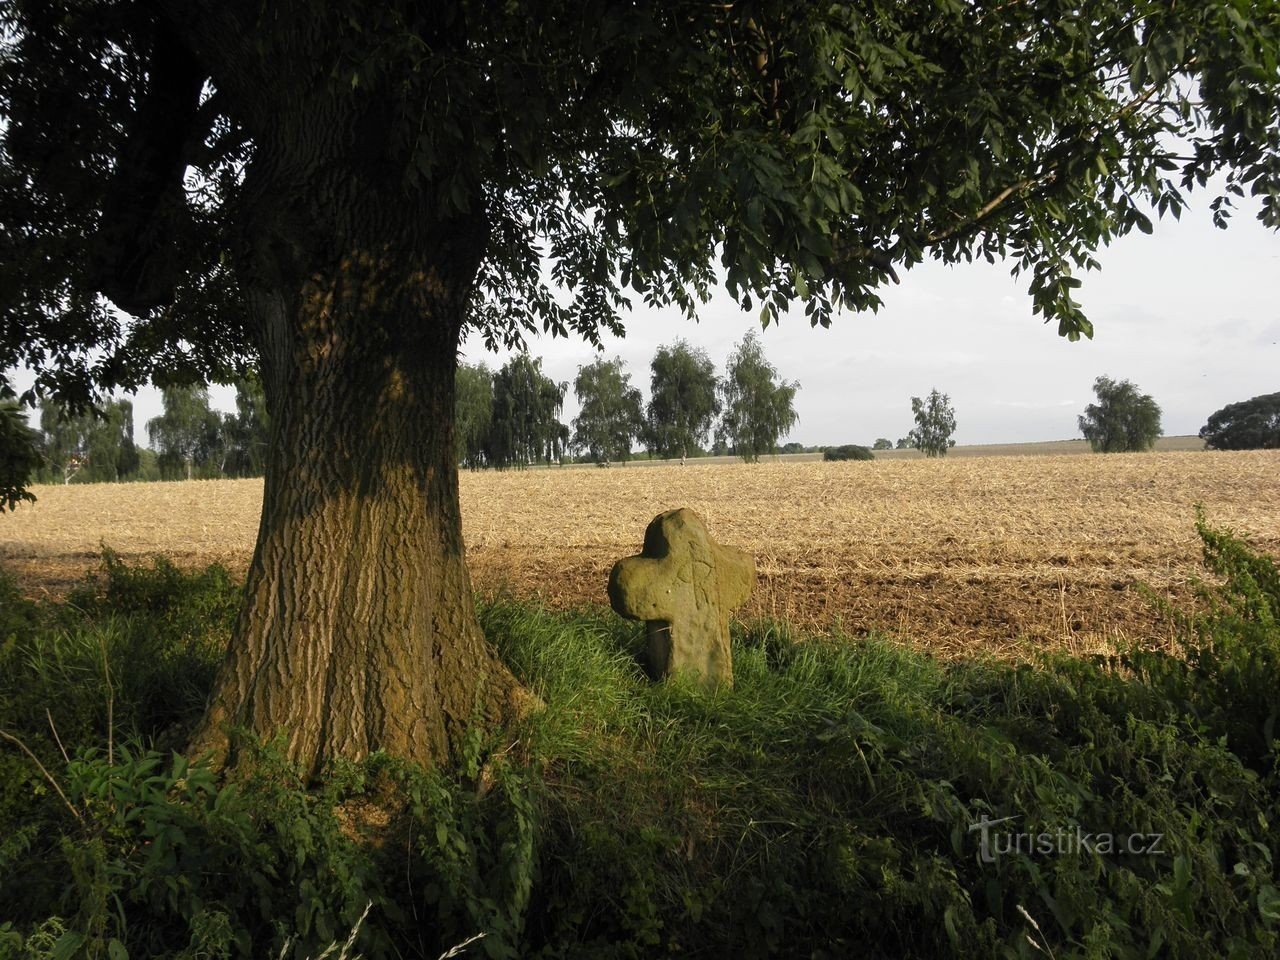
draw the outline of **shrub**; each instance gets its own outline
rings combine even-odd
[[[871,449],[861,445],[849,444],[836,447],[830,447],[823,450],[823,461],[839,461],[856,460],[861,461],[874,460],[875,456]]]

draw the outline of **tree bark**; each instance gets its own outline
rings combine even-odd
[[[453,430],[456,358],[465,305],[484,245],[477,228],[432,229],[409,214],[367,196],[331,209],[360,210],[360,224],[328,224],[328,237],[282,230],[280,218],[261,214],[262,239],[252,257],[249,300],[261,338],[261,358],[271,431],[261,524],[240,618],[192,749],[234,762],[234,728],[265,738],[284,737],[289,758],[314,776],[333,758],[359,759],[378,749],[427,765],[443,760],[468,724],[498,720],[528,701],[514,679],[485,642],[475,616],[461,530]]]

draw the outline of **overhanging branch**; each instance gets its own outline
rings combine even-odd
[[[155,28],[145,90],[126,130],[103,201],[100,227],[96,236],[92,267],[99,289],[121,308],[137,315],[170,301],[178,278],[173,243],[186,212],[182,189],[186,161],[184,150],[193,139],[205,73],[173,31],[160,22]]]

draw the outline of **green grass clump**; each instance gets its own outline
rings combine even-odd
[[[28,604],[0,580],[0,759],[0,956],[312,957],[364,920],[355,947],[368,957],[431,957],[480,932],[469,954],[493,957],[803,956],[810,957],[1275,957],[1280,916],[1275,867],[1280,796],[1273,731],[1280,681],[1275,564],[1201,523],[1208,566],[1217,575],[1196,615],[1180,617],[1180,656],[1137,650],[1113,660],[1052,657],[1033,667],[990,661],[943,663],[884,639],[799,638],[777,623],[734,625],[735,687],[709,696],[680,681],[651,685],[639,664],[640,629],[598,608],[561,614],[501,597],[480,604],[483,630],[546,708],[507,730],[473,730],[451,767],[425,771],[382,756],[333,768],[320,784],[305,784],[270,744],[255,745],[233,776],[220,778],[172,753],[195,721],[235,613],[239,589],[218,569],[187,575],[162,562],[134,569],[109,556],[104,578],[65,606]],[[986,817],[1020,833],[1071,845],[1081,834],[1150,837],[1157,851],[1016,848],[984,860],[974,825]]]

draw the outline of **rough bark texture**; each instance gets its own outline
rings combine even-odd
[[[453,439],[454,378],[463,311],[484,245],[483,223],[432,223],[414,204],[368,177],[359,157],[327,162],[349,139],[329,147],[282,133],[278,144],[262,144],[249,175],[248,194],[256,200],[248,226],[243,270],[261,346],[264,381],[272,427],[262,519],[242,613],[194,747],[226,755],[229,729],[244,728],[261,737],[285,736],[290,758],[314,774],[332,757],[359,758],[379,749],[425,764],[441,760],[467,724],[500,717],[522,698],[518,686],[487,645],[478,628],[463,551]],[[302,131],[348,128],[331,121]]]

